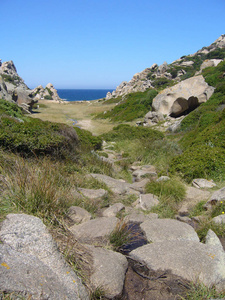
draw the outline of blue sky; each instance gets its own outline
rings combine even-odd
[[[123,81],[129,81],[135,73],[140,72],[154,63],[161,64],[166,60],[169,64],[183,55],[191,54],[215,41],[221,34],[225,34],[225,0],[191,0],[187,1],[177,0],[163,0],[157,1],[143,0],[31,0],[0,0],[1,15],[0,20],[1,27],[0,36],[0,58],[4,61],[13,60],[19,74],[31,89],[41,84],[44,86],[50,82],[57,88],[104,88],[113,89]]]

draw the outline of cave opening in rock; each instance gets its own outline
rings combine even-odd
[[[171,108],[170,116],[176,118],[177,118],[181,116],[189,114],[190,112],[194,110],[200,105],[197,97],[193,96],[192,96],[188,98],[188,100],[182,97],[177,98],[174,102]]]

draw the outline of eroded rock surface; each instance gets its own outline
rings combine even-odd
[[[0,289],[10,291],[23,292],[31,295],[35,299],[69,299],[88,299],[88,293],[78,277],[67,264],[62,256],[58,251],[57,247],[46,227],[39,218],[23,214],[9,214],[6,219],[2,224],[0,234],[0,238],[3,244],[0,244]]]

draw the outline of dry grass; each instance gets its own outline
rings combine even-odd
[[[102,105],[102,102],[95,101],[87,102],[59,103],[53,102],[46,100],[39,100],[39,104],[44,104],[46,107],[41,107],[37,110],[31,116],[34,118],[39,118],[45,121],[48,121],[64,123],[70,125],[74,125],[75,121],[78,121],[75,125],[87,130],[91,131],[93,134],[98,135],[107,132],[113,128],[114,124],[113,124],[106,120],[93,120],[94,115],[103,112],[112,108],[115,104]]]

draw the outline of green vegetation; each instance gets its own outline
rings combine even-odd
[[[17,118],[19,118],[23,119],[24,117],[22,110],[16,103],[7,101],[0,99],[0,115],[5,115]]]
[[[192,112],[181,122],[181,131],[186,132],[186,133],[180,142],[181,147],[185,151],[179,156],[175,157],[172,161],[169,171],[173,173],[178,172],[183,178],[189,182],[194,178],[204,177],[210,179],[221,180],[225,180],[225,164],[224,160],[225,150],[225,140],[224,136],[225,132],[225,113],[224,109],[221,105],[225,104],[225,83],[223,77],[225,70],[225,62],[221,62],[218,66],[205,69],[203,74],[207,82],[216,88],[214,94],[208,101]]]
[[[142,93],[135,93],[101,102],[101,105],[117,103],[111,111],[100,114],[96,117],[107,118],[117,123],[113,130],[99,136],[93,136],[91,132],[59,123],[54,123],[24,116],[22,110],[14,103],[0,100],[0,220],[4,219],[7,213],[21,212],[41,217],[47,225],[54,227],[57,232],[62,229],[70,241],[70,236],[63,225],[66,221],[65,216],[70,206],[79,206],[90,212],[94,218],[102,209],[116,202],[121,202],[130,207],[138,196],[132,195],[115,196],[105,184],[87,175],[91,173],[98,173],[132,182],[131,165],[135,166],[152,165],[156,168],[158,176],[167,175],[172,179],[160,182],[150,181],[145,187],[146,193],[151,193],[159,197],[159,204],[150,211],[158,214],[160,218],[174,218],[185,196],[186,187],[184,181],[190,183],[192,179],[202,177],[215,180],[219,186],[224,186],[225,174],[225,83],[224,79],[225,69],[225,61],[216,67],[204,69],[203,74],[208,84],[215,87],[215,92],[210,99],[186,116],[182,122],[180,131],[176,134],[158,131],[147,127],[126,125],[118,122],[129,122],[143,116],[151,110],[152,100],[158,94],[154,88]],[[225,202],[219,202],[210,212],[204,209],[205,201],[201,201],[190,212],[189,217],[201,215],[201,221],[198,225],[197,232],[202,242],[210,228],[219,236],[225,237],[225,224],[215,224],[211,219],[225,212]],[[195,74],[204,60],[212,58],[225,58],[225,49],[219,49],[206,54],[198,54],[194,57],[184,56],[181,61],[193,61],[192,66],[181,66],[171,65],[168,70],[174,79],[180,70],[187,72],[180,78],[187,78]],[[117,216],[121,220],[110,236],[110,241],[114,250],[120,251],[136,237],[132,230],[123,220],[124,212],[120,212]],[[216,293],[215,288],[209,289],[201,285],[196,284],[191,286],[188,294],[185,299],[206,299],[223,297],[224,294]],[[77,193],[77,188],[104,189],[108,191],[108,195],[96,200],[80,197]],[[154,79],[154,87],[159,90],[175,83],[165,78]],[[110,157],[109,149],[113,149],[119,159],[112,164],[102,160],[99,156]],[[100,287],[91,294],[91,299],[100,299],[104,297],[103,291]],[[66,255],[73,269],[79,272],[76,262],[76,255]],[[103,139],[109,145],[102,152],[102,143]],[[11,294],[3,294],[4,299],[11,299]],[[149,78],[154,74],[150,73]]]
[[[129,225],[122,220],[119,222],[118,222],[116,227],[109,237],[110,243],[112,244],[114,252],[115,251],[122,252],[124,247],[129,244],[133,242],[132,241],[136,240],[138,234],[133,232],[132,227],[133,226],[129,227]]]
[[[151,193],[159,197],[159,199],[160,203],[156,206],[151,209],[151,212],[157,213],[158,214],[160,218],[174,218],[175,214],[177,214],[178,206],[177,204],[183,200],[185,196],[186,192],[186,189],[184,185],[180,180],[176,178],[172,178],[172,179],[165,181],[157,182],[153,181],[147,184],[146,187],[146,191],[147,193]]]
[[[46,95],[45,94],[44,99],[48,100],[52,100],[52,96],[50,95]]]
[[[21,78],[17,76],[13,76],[6,74],[1,74],[1,76],[5,82],[7,82],[11,83],[15,85],[15,81],[17,81]]]
[[[224,299],[225,295],[225,292],[218,292],[215,287],[210,287],[212,288],[207,287],[203,284],[196,282],[198,283],[192,283],[188,292],[185,297],[181,297],[180,299],[185,300],[197,300],[218,299]]]
[[[160,132],[152,129],[151,128],[131,126],[127,124],[122,124],[113,128],[113,130],[107,133],[102,135],[102,138],[106,141],[118,141],[126,139],[126,140],[143,139],[147,139],[152,141],[156,140],[163,139],[164,135]]]
[[[156,97],[157,93],[157,91],[153,89],[151,89],[144,92],[139,92],[126,95],[123,100],[120,101],[118,105],[113,108],[112,110],[105,113],[98,114],[95,118],[102,118],[106,119],[108,118],[112,120],[114,122],[118,122],[124,121],[128,122],[133,120],[144,116],[147,112],[151,110],[152,100]],[[113,101],[117,101],[115,98]]]
[[[186,189],[184,185],[180,180],[176,178],[172,178],[172,179],[164,181],[157,182],[153,181],[154,182],[149,182],[146,186],[146,191],[147,193],[151,193],[162,198],[170,198],[170,200],[177,203],[182,201],[184,198],[186,193]]]

